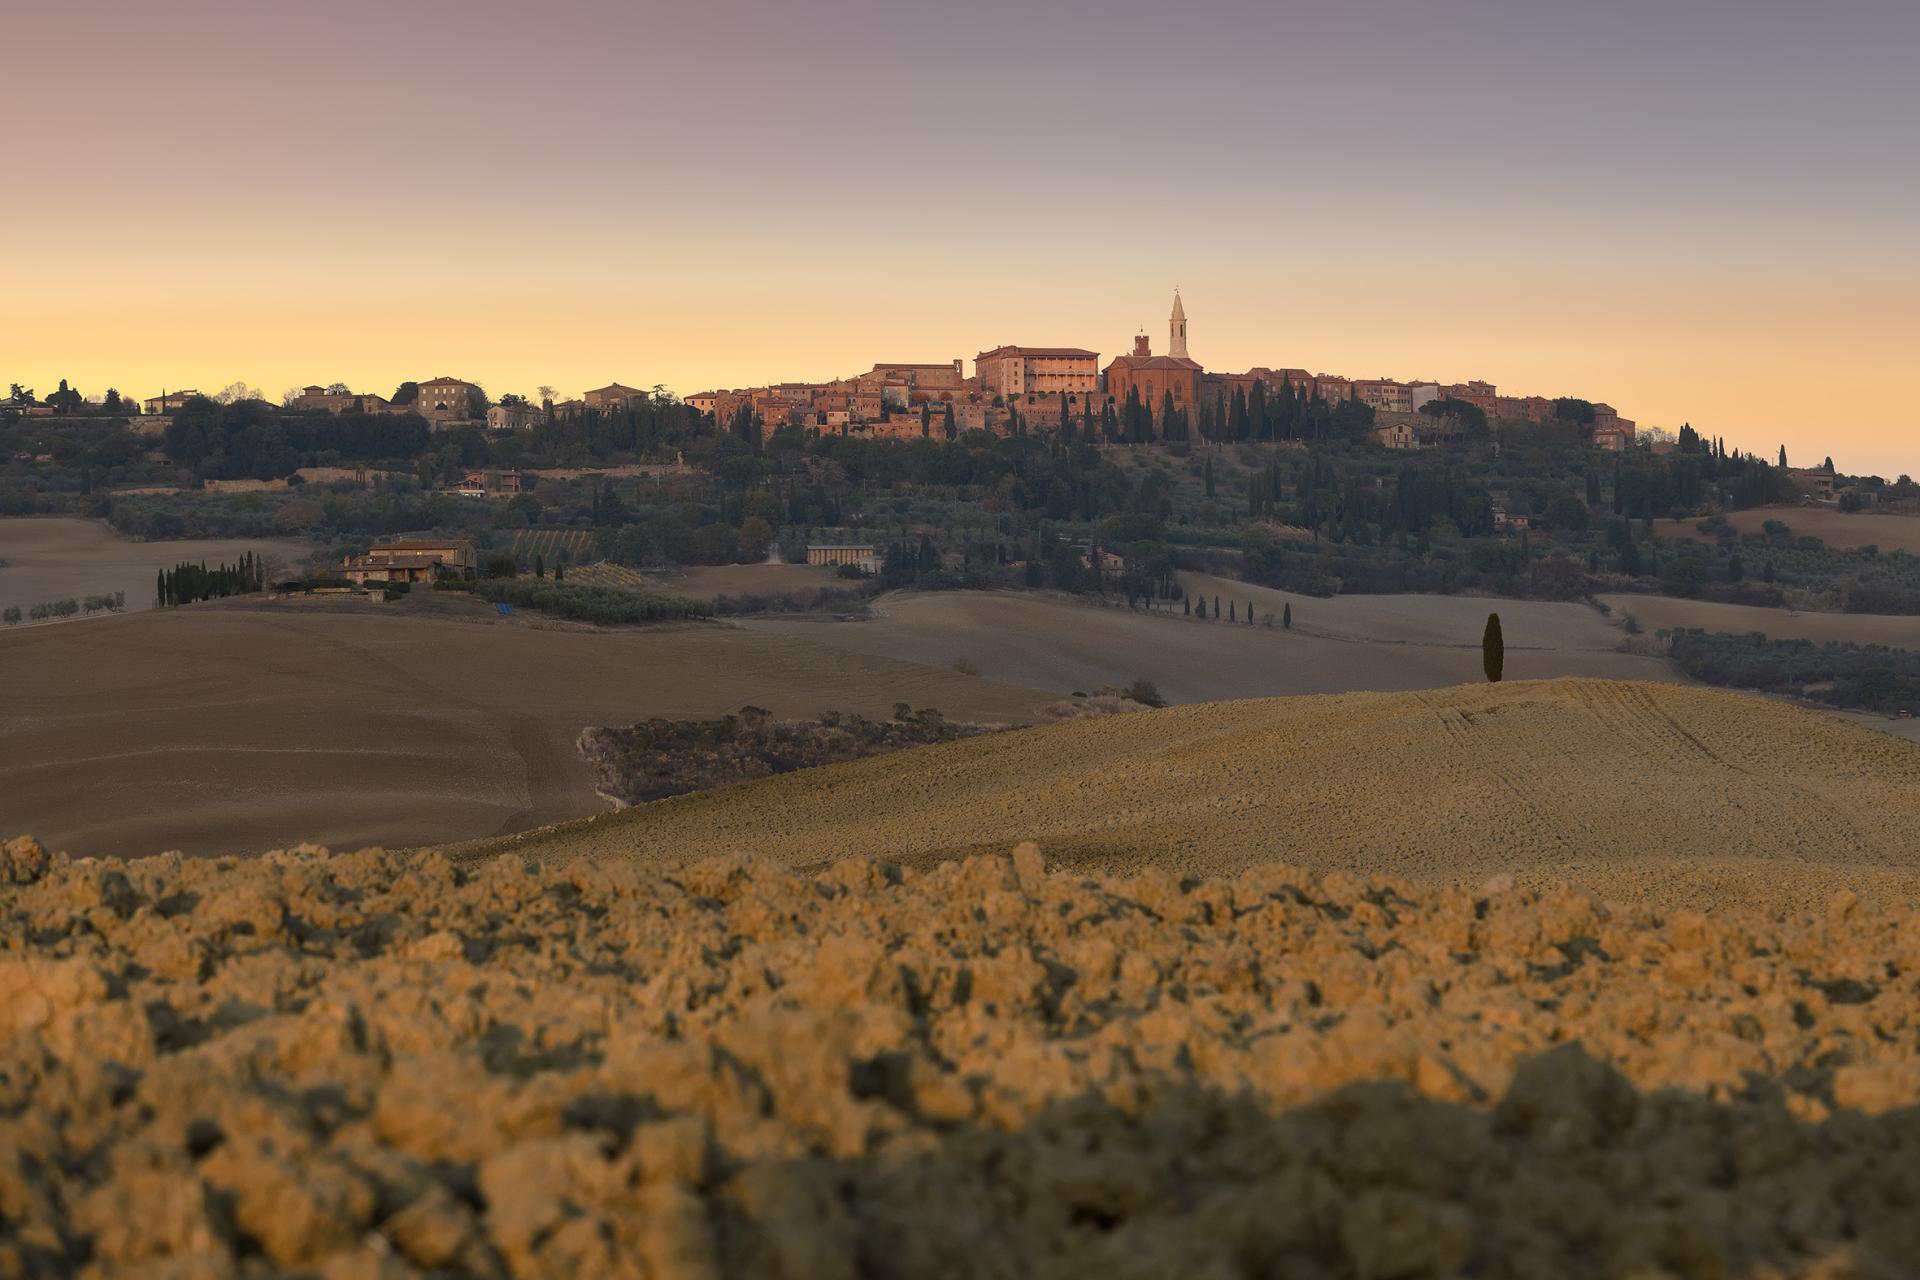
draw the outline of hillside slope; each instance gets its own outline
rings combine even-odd
[[[1798,708],[1723,692],[1651,683],[1559,680],[1437,690],[1217,703],[1045,727],[907,752],[674,799],[473,848],[474,855],[513,847],[546,856],[666,862],[737,851],[805,867],[859,855],[928,864],[949,856],[1034,838],[1055,865],[1215,875],[1276,861],[1441,882],[1510,874],[1523,886],[1570,880],[1614,898],[1706,906],[1737,899],[1768,905],[1820,902],[1838,887],[1911,895],[1920,878],[1920,748]]]

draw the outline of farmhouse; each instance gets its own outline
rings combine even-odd
[[[1810,497],[1825,499],[1834,497],[1835,479],[1833,472],[1823,469],[1788,468],[1787,477],[1799,492]]]
[[[454,492],[462,496],[486,498],[490,496],[509,497],[525,491],[524,477],[517,471],[488,472],[474,471],[465,473],[459,484],[454,487]]]
[[[374,546],[366,555],[350,557],[343,563],[342,576],[353,582],[430,582],[439,578],[472,579],[476,574],[476,553],[471,541],[457,539],[436,541],[400,541]]]
[[[160,396],[148,398],[144,403],[146,413],[150,415],[167,414],[184,407],[187,402],[203,394],[196,390],[190,389],[166,393]]]
[[[382,414],[398,412],[387,399],[376,394],[356,394],[343,388],[337,391],[313,384],[304,388],[287,402],[287,408],[297,412],[325,411],[337,414],[351,412]]]
[[[1402,422],[1375,427],[1372,433],[1374,439],[1385,447],[1391,449],[1416,449],[1422,446],[1412,426]]]
[[[807,564],[812,565],[841,566],[852,565],[869,572],[879,572],[880,562],[875,547],[870,544],[809,544],[807,548]]]

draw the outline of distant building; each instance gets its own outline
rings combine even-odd
[[[1787,468],[1786,475],[1795,488],[1805,495],[1822,499],[1833,498],[1835,489],[1835,478],[1833,473],[1823,469]]]
[[[955,358],[947,362],[910,362],[878,363],[866,374],[857,375],[852,381],[862,391],[884,388],[896,389],[888,398],[902,407],[936,399],[950,399],[969,387],[963,373],[963,359]]]
[[[438,377],[419,384],[418,396],[413,407],[434,426],[466,423],[472,420],[472,394],[476,389],[473,384],[452,377]]]
[[[1312,382],[1311,395],[1331,404],[1350,398],[1352,382],[1343,376],[1322,373],[1315,376]]]
[[[1464,383],[1450,384],[1442,389],[1441,398],[1457,400],[1477,407],[1490,418],[1497,416],[1498,398],[1495,385],[1477,380]]]
[[[604,387],[585,392],[582,399],[586,408],[604,413],[625,411],[639,402],[650,401],[652,393],[614,382]]]
[[[388,413],[397,411],[385,398],[376,394],[335,393],[317,385],[307,387],[289,401],[287,407],[291,410],[301,412],[324,411],[337,414],[347,412]]]
[[[148,414],[168,414],[180,409],[189,401],[202,395],[198,390],[189,389],[167,393],[143,401],[144,411]]]
[[[525,491],[524,477],[517,471],[497,472],[468,472],[453,490],[461,496],[478,497],[510,497]]]
[[[1390,449],[1416,449],[1421,447],[1417,434],[1411,426],[1404,423],[1396,423],[1375,428],[1372,433],[1377,442]]]
[[[1432,382],[1418,381],[1406,384],[1408,400],[1408,412],[1418,412],[1426,404],[1443,398],[1440,385]]]
[[[1412,412],[1412,405],[1408,387],[1392,380],[1385,378],[1357,380],[1350,384],[1352,394],[1378,412]]]
[[[1501,507],[1495,507],[1493,514],[1493,522],[1496,530],[1505,531],[1516,531],[1529,529],[1531,518],[1524,514],[1512,513]]]
[[[1187,355],[1187,322],[1181,297],[1176,293],[1169,323],[1171,355],[1153,356],[1146,335],[1137,336],[1132,354],[1116,357],[1105,369],[1103,391],[1107,401],[1118,406],[1135,394],[1163,433],[1166,427],[1159,423],[1167,397],[1171,396],[1175,412],[1193,413],[1201,399],[1202,366]]]
[[[821,566],[854,566],[868,572],[877,573],[882,566],[875,547],[870,544],[809,544],[807,548],[807,564]]]
[[[1596,434],[1602,431],[1624,431],[1628,444],[1632,442],[1636,425],[1633,420],[1621,417],[1612,406],[1604,403],[1593,403],[1594,417],[1592,425]]]
[[[441,578],[471,579],[476,576],[477,561],[473,544],[465,540],[421,541],[398,541],[375,546],[362,556],[349,557],[343,564],[342,576],[353,582],[429,582]]]
[[[523,402],[493,405],[487,412],[486,421],[489,428],[495,430],[526,430],[542,421],[544,416],[542,408]]]
[[[1524,422],[1541,425],[1553,420],[1555,416],[1554,402],[1548,398],[1536,396],[1520,397],[1496,396],[1493,417],[1512,422]]]
[[[1009,401],[1030,395],[1057,398],[1062,391],[1069,395],[1070,403],[1078,403],[1082,397],[1095,393],[1099,385],[1098,353],[1081,348],[1003,346],[977,354],[975,365],[975,376],[981,390],[991,395],[1001,395]]]

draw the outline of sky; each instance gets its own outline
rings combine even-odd
[[[1692,426],[1744,449],[1866,473],[1920,473],[1920,4],[1754,0],[1344,0],[1102,0],[815,0],[545,0],[0,0],[7,46],[0,133],[11,176],[0,192],[0,381],[137,394],[245,381],[267,392],[334,380],[386,395],[403,379],[465,376],[494,394],[662,383],[675,392],[851,374],[881,361],[942,361],[1009,343],[1088,346],[1110,359],[1143,328],[1162,352],[1173,288],[1184,295],[1194,357],[1213,370],[1290,366],[1355,377],[1494,381],[1502,392],[1603,400],[1643,425]]]

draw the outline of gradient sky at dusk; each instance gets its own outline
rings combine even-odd
[[[426,0],[0,0],[0,130],[11,177],[0,199],[0,380],[139,393],[244,380],[268,391],[334,379],[386,394],[399,380],[452,373],[502,392],[662,382],[676,391],[852,373],[879,360],[946,360],[1005,342],[1087,345],[1110,358],[1143,326],[1163,351],[1172,287],[1186,295],[1194,355],[1211,369],[1283,364],[1354,376],[1485,378],[1509,392],[1602,398],[1645,425],[1693,425],[1740,447],[1889,474],[1920,471],[1920,75],[1920,3],[1371,3],[842,0],[836,3]]]

